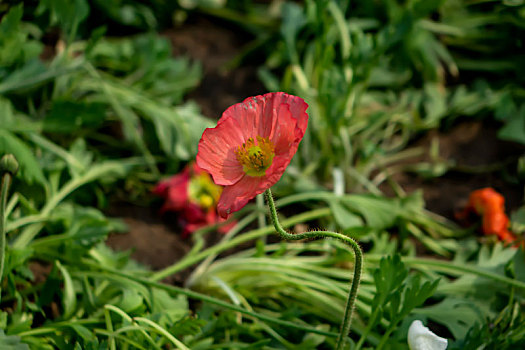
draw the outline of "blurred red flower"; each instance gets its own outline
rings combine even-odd
[[[210,173],[215,183],[225,187],[217,204],[219,215],[224,218],[245,206],[248,201],[272,186],[279,180],[297,150],[298,146],[304,135],[308,122],[307,105],[303,99],[281,92],[277,92],[248,98],[242,102],[229,107],[223,114],[216,127],[205,130],[199,143],[199,150],[197,156],[197,164],[203,169]]]
[[[503,196],[492,188],[482,188],[484,189],[475,190],[470,194],[468,203],[464,210],[456,214],[457,218],[464,220],[472,213],[476,214],[482,217],[482,232],[486,235],[497,235],[500,240],[507,243],[512,243],[516,241],[516,236],[508,230],[509,223],[509,219],[505,212],[504,203],[505,201]]]
[[[198,167],[195,163],[191,163],[184,168],[182,172],[173,176],[166,180],[159,182],[153,191],[153,193],[164,198],[164,203],[161,209],[161,213],[170,212],[176,212],[180,223],[183,228],[183,236],[186,236],[205,226],[225,221],[217,216],[216,206],[222,190],[220,186],[214,184],[209,174]],[[225,233],[236,223],[233,220],[231,223],[221,226],[218,231]]]

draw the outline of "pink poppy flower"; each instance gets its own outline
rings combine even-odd
[[[220,186],[214,184],[209,174],[201,169],[194,163],[185,167],[181,173],[177,174],[166,180],[160,182],[153,191],[153,193],[164,198],[165,200],[160,213],[171,212],[176,212],[178,215],[178,219],[183,229],[183,236],[186,236],[199,229],[205,226],[218,223],[224,221],[217,216],[216,206],[222,190]],[[226,233],[235,223],[234,221],[219,228],[219,232]]]
[[[298,146],[304,135],[308,122],[307,105],[303,99],[281,92],[277,92],[248,98],[242,102],[229,107],[223,114],[215,128],[207,128],[204,132],[198,146],[197,163],[199,167],[210,173],[215,183],[224,187],[217,205],[219,215],[224,218],[245,206],[248,201],[272,186],[279,180],[297,150]]]

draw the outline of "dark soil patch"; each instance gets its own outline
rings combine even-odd
[[[492,187],[501,193],[505,197],[507,212],[515,209],[522,205],[523,195],[523,185],[517,182],[513,183],[509,181],[509,174],[515,173],[517,157],[525,153],[525,146],[510,142],[506,142],[497,138],[497,126],[479,121],[464,121],[445,132],[434,130],[429,132],[414,144],[428,150],[433,140],[438,140],[441,159],[454,162],[452,168],[442,176],[428,179],[423,178],[413,173],[405,172],[397,174],[393,177],[408,193],[422,189],[427,209],[434,212],[452,219],[454,218],[454,212],[465,205],[471,191],[485,187]],[[420,157],[413,162],[430,161],[429,157]],[[382,189],[389,192],[385,185]]]
[[[107,245],[114,249],[119,251],[128,250],[132,250],[132,258],[141,263],[150,267],[154,270],[158,270],[175,263],[190,250],[190,246],[191,240],[186,239],[182,239],[176,228],[167,221],[162,220],[159,214],[151,208],[138,207],[127,204],[118,204],[109,210],[108,215],[122,218],[129,228],[129,232],[122,234],[112,234],[106,241]],[[172,282],[180,282],[184,276],[175,275]]]
[[[225,23],[213,22],[205,18],[198,18],[186,24],[182,27],[169,30],[163,33],[171,42],[173,47],[173,52],[175,56],[185,55],[201,62],[203,67],[203,80],[197,89],[188,95],[189,99],[195,100],[201,108],[204,115],[217,120],[226,108],[245,99],[250,96],[258,95],[267,92],[257,77],[256,71],[257,67],[252,65],[244,65],[230,69],[226,68],[241,52],[250,39],[246,34],[234,27]]]
[[[38,261],[33,261],[29,263],[29,268],[31,271],[34,277],[33,283],[36,284],[44,283],[51,272],[53,267],[51,264]]]

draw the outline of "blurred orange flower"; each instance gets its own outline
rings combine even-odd
[[[466,220],[472,212],[482,217],[482,232],[486,235],[496,235],[502,241],[506,243],[512,243],[516,241],[516,236],[508,230],[509,223],[509,219],[505,212],[504,201],[505,203],[504,197],[492,188],[488,187],[471,192],[468,203],[464,210],[456,214],[456,217],[461,220]]]

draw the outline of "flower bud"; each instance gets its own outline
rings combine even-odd
[[[0,173],[2,176],[5,172],[11,174],[11,176],[15,176],[19,168],[19,165],[14,155],[10,154],[5,154],[0,160]]]

